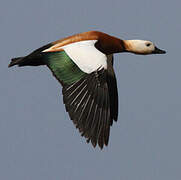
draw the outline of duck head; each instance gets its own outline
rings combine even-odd
[[[164,54],[167,52],[165,51],[160,49],[155,46],[151,41],[139,40],[124,40],[125,48],[127,52],[130,52],[136,54],[148,55],[149,54]]]

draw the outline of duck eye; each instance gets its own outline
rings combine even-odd
[[[148,48],[151,44],[152,43],[147,43],[146,45]]]

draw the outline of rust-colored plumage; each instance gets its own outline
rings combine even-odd
[[[125,51],[125,48],[124,41],[113,36],[111,36],[105,33],[97,31],[88,31],[90,32],[86,32],[78,34],[61,39],[57,41],[53,42],[51,47],[44,52],[53,52],[62,51],[61,47],[63,47],[63,46],[77,42],[89,40],[98,40],[96,44],[96,48],[100,50],[102,52],[108,55],[109,54],[111,54]]]

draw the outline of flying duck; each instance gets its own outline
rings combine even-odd
[[[110,127],[113,123],[113,121],[117,121],[118,117],[118,97],[117,84],[113,66],[113,54],[115,53],[128,52],[142,55],[155,54],[165,54],[165,51],[157,48],[151,41],[139,40],[123,40],[99,31],[90,31],[71,36],[48,44],[34,51],[27,56],[14,58],[11,61],[8,67],[16,65],[20,66],[34,66],[45,65],[50,69],[52,73],[62,86],[63,101],[65,105],[66,110],[69,114],[70,118],[83,136],[87,139],[87,142],[91,142],[94,147],[98,144],[101,149],[102,149],[104,145],[108,146]]]

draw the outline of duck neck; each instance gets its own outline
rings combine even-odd
[[[133,41],[135,40],[123,40],[125,51],[126,52],[134,52]]]

